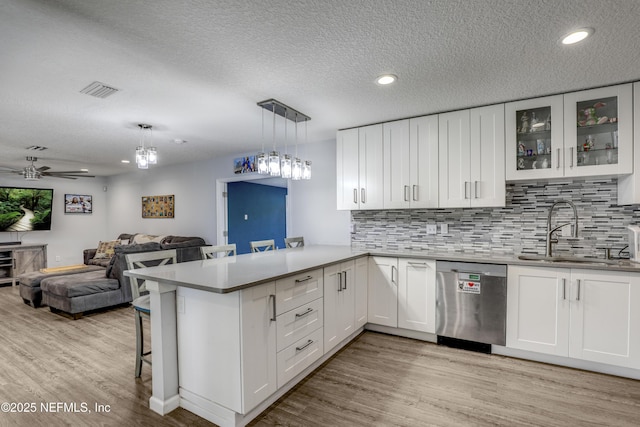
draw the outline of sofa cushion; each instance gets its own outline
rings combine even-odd
[[[70,298],[87,295],[95,294],[119,289],[120,285],[118,280],[107,278],[102,270],[64,276],[58,276],[46,278],[42,280],[41,285],[43,292]]]
[[[92,271],[100,271],[104,273],[105,269],[98,266],[91,265],[91,266],[88,265],[84,268],[72,271],[64,271],[45,273],[41,272],[38,270],[25,273],[21,274],[18,278],[19,284],[30,287],[39,287],[42,280],[46,278],[54,277],[59,276],[65,276],[73,274],[80,274]]]
[[[97,249],[93,259],[97,260],[102,259],[110,259],[114,254],[114,250],[115,246],[120,244],[120,240],[114,240],[110,241],[100,241]]]

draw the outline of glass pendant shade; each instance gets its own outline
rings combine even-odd
[[[302,177],[302,161],[297,157],[293,159],[292,166],[292,174],[291,178],[294,180],[300,180]]]
[[[302,169],[302,179],[308,180],[311,179],[311,161],[307,161],[304,161]]]
[[[259,174],[269,174],[269,168],[267,155],[263,152],[258,153],[258,154],[256,158],[257,170]]]
[[[279,152],[275,151],[273,151],[269,153],[268,161],[269,167],[269,175],[274,176],[280,176],[281,173],[280,168],[280,157]]]
[[[148,164],[153,165],[157,164],[157,151],[155,147],[150,147],[146,149],[147,153]]]
[[[138,146],[136,149],[136,163],[139,169],[147,169],[148,167],[148,156],[146,151],[142,146]]]
[[[292,163],[291,156],[288,154],[284,154],[281,158],[281,177],[283,178],[287,178],[287,179],[292,177]]]

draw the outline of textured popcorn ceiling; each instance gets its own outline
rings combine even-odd
[[[640,79],[640,1],[631,0],[420,0],[416,1],[292,0],[179,1],[175,0],[3,0],[0,6],[0,166],[25,167],[26,146],[47,146],[38,164],[58,169],[86,167],[98,176],[133,171],[135,165],[120,165],[120,159],[131,158],[138,139],[137,123],[151,123],[162,164],[185,162],[209,157],[250,153],[261,148],[261,110],[255,103],[273,97],[310,116],[309,143],[334,139],[336,129]],[[558,45],[560,36],[581,26],[595,27],[595,34],[583,43],[569,48]],[[93,98],[78,92],[96,79],[121,90],[107,99]],[[373,80],[381,73],[396,73],[400,80],[391,87],[378,87]],[[278,139],[283,139],[283,121],[278,121]],[[182,146],[170,142],[176,138],[190,141]],[[271,145],[271,129],[267,129],[267,148]],[[292,126],[288,128],[290,146],[293,142]]]

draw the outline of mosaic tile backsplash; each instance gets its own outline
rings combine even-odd
[[[406,210],[351,211],[351,217],[356,229],[351,238],[352,247],[360,249],[423,250],[458,253],[465,252],[516,255],[522,253],[544,254],[548,213],[553,203],[559,200],[569,200],[575,204],[578,214],[578,238],[572,238],[560,231],[558,243],[554,245],[554,255],[571,255],[593,257],[604,257],[604,247],[612,248],[612,255],[616,256],[628,243],[627,225],[640,224],[640,205],[617,206],[617,178],[600,179],[578,179],[548,182],[507,183],[506,208],[489,208]],[[566,205],[559,205],[554,211],[552,227],[572,220],[572,209]],[[438,235],[426,234],[426,224],[438,224]],[[441,223],[448,224],[448,233],[442,234],[440,228]],[[570,233],[570,225],[564,228]]]

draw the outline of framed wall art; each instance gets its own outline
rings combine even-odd
[[[233,162],[234,162],[234,173],[237,174],[248,173],[252,173],[257,171],[255,161],[255,156],[244,156],[246,157],[235,158]]]
[[[69,194],[65,194],[65,201],[64,205],[65,213],[71,213],[92,214],[92,195]]]
[[[174,218],[175,206],[175,195],[159,195],[155,196],[142,196],[142,218]]]

